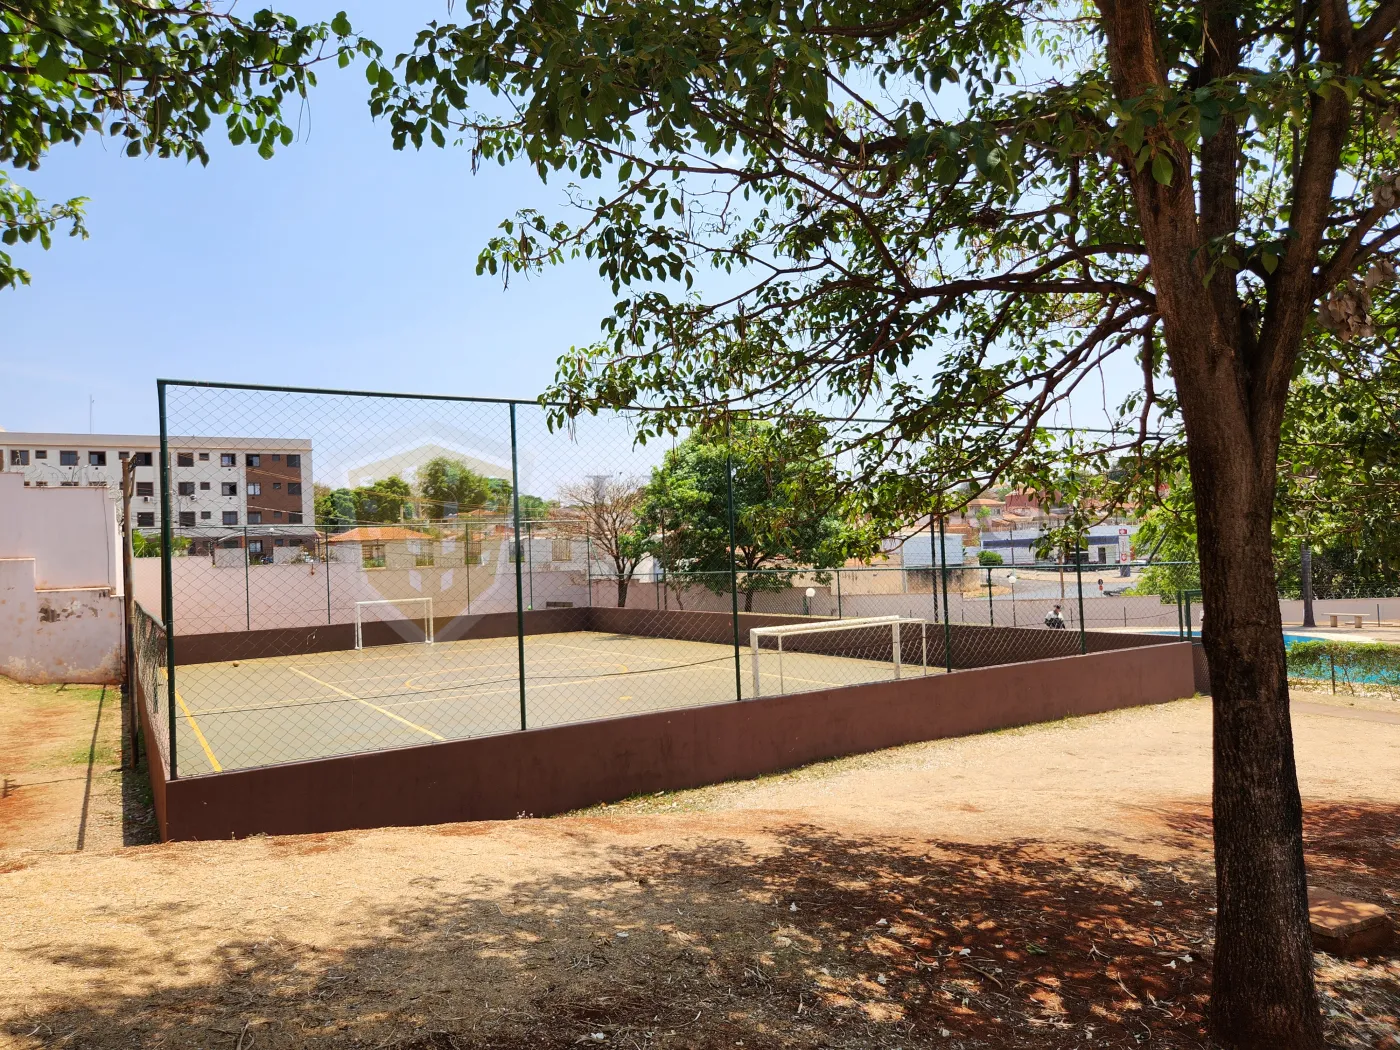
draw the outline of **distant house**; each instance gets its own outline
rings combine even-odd
[[[445,558],[444,543],[429,534],[398,525],[380,525],[376,526],[358,526],[345,532],[331,535],[328,540],[333,561],[368,569],[377,568],[402,569],[436,565],[440,558]],[[465,550],[454,550],[453,564],[465,564]]]

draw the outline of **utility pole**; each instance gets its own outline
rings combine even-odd
[[[131,502],[134,490],[134,459],[129,455],[122,463],[121,498],[121,530],[119,536],[122,546],[122,553],[126,702],[130,741],[129,746],[130,761],[129,768],[134,768],[137,760],[139,738],[137,696],[137,679],[135,653],[131,509]]]

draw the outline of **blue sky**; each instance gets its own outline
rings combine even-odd
[[[466,150],[393,151],[386,126],[369,120],[362,65],[345,70],[325,67],[307,110],[300,139],[268,162],[212,136],[209,167],[155,159],[129,159],[97,139],[52,153],[38,173],[14,172],[16,179],[50,200],[88,195],[89,241],[58,238],[52,251],[20,250],[15,258],[33,274],[33,285],[0,295],[0,425],[9,430],[88,430],[89,395],[98,432],[153,432],[156,376],[532,398],[550,381],[558,355],[595,337],[613,298],[589,265],[564,267],[503,289],[500,279],[474,274],[477,253],[500,221],[521,206],[558,207],[563,186],[541,186],[531,172],[492,166],[472,176]],[[414,32],[447,12],[444,0],[397,0],[349,10],[354,24],[393,55],[408,49]],[[293,2],[278,5],[301,17],[331,17],[336,4]]]
[[[59,238],[50,252],[21,247],[13,254],[33,274],[33,285],[0,294],[0,428],[86,432],[91,398],[95,431],[154,433],[156,377],[506,397],[533,398],[550,382],[558,356],[597,337],[599,320],[613,305],[611,290],[586,260],[510,282],[474,273],[477,254],[503,218],[526,206],[561,215],[564,183],[541,185],[531,169],[490,165],[473,176],[465,149],[394,152],[387,126],[370,121],[362,63],[344,71],[327,64],[302,118],[302,135],[268,162],[211,135],[209,167],[155,159],[129,159],[100,139],[52,152],[39,173],[15,172],[16,179],[51,201],[87,195],[90,241]],[[409,49],[415,31],[449,11],[445,0],[350,4],[351,22],[392,56]],[[278,6],[304,19],[330,19],[339,5],[315,0],[283,0]],[[1079,426],[1101,421],[1099,388],[1077,394]],[[1110,402],[1137,376],[1127,356],[1109,368]]]

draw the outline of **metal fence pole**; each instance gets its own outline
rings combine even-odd
[[[245,523],[243,530],[243,547],[245,559],[245,630],[251,630],[250,568],[251,561],[247,527]]]
[[[526,544],[525,555],[527,567],[529,603],[528,608],[532,610],[534,606],[533,591],[533,521],[526,521]]]
[[[324,547],[326,590],[327,625],[332,624],[331,574],[331,550],[330,539],[331,531],[328,525],[325,531]]]
[[[950,673],[952,669],[951,634],[951,629],[948,592],[949,582],[948,570],[946,562],[946,528],[944,519],[940,512],[938,522],[939,544],[939,554],[941,569],[944,613],[943,617],[944,625],[945,651],[945,670]]]
[[[521,560],[518,461],[517,422],[516,402],[511,402],[509,408],[511,443],[513,522],[516,599],[520,724],[522,730],[527,729],[525,645],[524,598]]]
[[[995,623],[994,617],[993,594],[992,567],[987,566],[987,581],[989,609],[989,625],[994,627]]]
[[[1078,546],[1078,540],[1076,537],[1076,549],[1075,553],[1076,567],[1076,576],[1078,596],[1079,627],[1081,654],[1085,654],[1087,650],[1087,644],[1084,619],[1084,603],[1082,569],[1082,560]]]
[[[463,531],[464,555],[464,563],[466,578],[466,612],[470,615],[471,589],[471,573],[472,567],[471,554],[472,550],[470,540],[471,529],[470,525],[465,525]]]
[[[593,605],[593,585],[591,569],[592,560],[591,555],[591,534],[586,532],[585,539],[586,575],[588,594],[588,605],[591,609]]]
[[[736,694],[736,700],[742,700],[742,680],[740,646],[740,632],[737,591],[736,544],[736,531],[733,483],[732,433],[729,417],[726,413],[726,424],[727,454],[726,463],[727,511],[730,547],[731,606]]]
[[[841,571],[838,567],[836,570],[836,586],[837,608],[837,619],[843,619],[841,580]]]
[[[162,580],[162,618],[165,624],[168,732],[169,777],[173,782],[177,777],[175,634],[173,624],[173,583],[169,448],[167,426],[166,380],[157,380],[158,398],[161,496],[162,504],[161,544]]]

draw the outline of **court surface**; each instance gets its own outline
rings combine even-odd
[[[182,776],[282,763],[520,730],[521,704],[516,637],[425,644],[420,642],[345,651],[179,666],[176,673],[178,774]],[[735,700],[735,663],[733,646],[592,632],[528,636],[525,640],[525,715],[531,728]],[[775,654],[765,650],[760,663],[762,696],[889,680],[895,671],[891,661],[787,652],[780,667]],[[748,646],[741,649],[740,677],[745,698],[753,696],[752,668]],[[904,665],[903,677],[923,675],[921,664]]]

